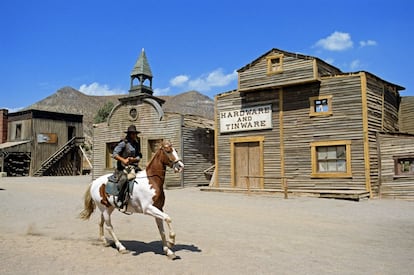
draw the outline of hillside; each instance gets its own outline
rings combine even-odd
[[[92,145],[92,128],[95,116],[99,109],[103,107],[109,101],[113,102],[115,105],[119,103],[118,98],[126,95],[96,96],[87,95],[71,87],[63,87],[53,94],[25,108],[26,109],[34,109],[83,115],[84,133],[87,145]],[[214,115],[214,103],[212,99],[196,91],[191,91],[173,96],[159,96],[166,101],[163,106],[164,112],[171,112],[183,114],[188,114],[201,116],[206,118],[213,119]]]

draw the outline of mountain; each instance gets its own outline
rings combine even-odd
[[[214,101],[210,98],[196,91],[190,91],[173,96],[167,97],[160,97],[167,101],[163,105],[164,112],[173,112],[183,114],[197,115],[213,120],[214,118]]]
[[[113,102],[115,105],[119,103],[118,98],[126,95],[124,94],[120,95],[102,96],[94,96],[86,95],[79,91],[71,87],[63,87],[53,94],[25,108],[26,109],[34,109],[57,112],[77,114],[83,114],[83,124],[85,140],[87,145],[92,145],[92,133],[94,118],[100,108],[101,108],[108,102]],[[210,98],[196,91],[191,91],[173,96],[158,96],[165,101],[163,108],[164,112],[169,112],[201,116],[210,119],[214,119],[214,101]]]

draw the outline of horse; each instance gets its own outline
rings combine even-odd
[[[148,164],[145,170],[138,172],[134,180],[132,194],[130,192],[126,211],[130,213],[136,213],[145,214],[154,217],[162,240],[163,250],[167,257],[171,259],[175,259],[175,253],[171,250],[175,243],[175,234],[172,228],[172,220],[169,215],[163,212],[163,208],[165,200],[165,196],[163,187],[167,166],[171,168],[176,172],[183,172],[184,165],[176,150],[169,141],[164,141],[161,145]],[[99,227],[99,239],[107,246],[108,242],[104,235],[104,223],[106,228],[113,240],[117,249],[121,253],[129,253],[119,240],[115,234],[111,221],[111,215],[115,208],[116,197],[105,192],[105,186],[111,173],[95,179],[88,187],[84,196],[84,208],[79,215],[82,220],[88,220],[96,207],[101,211],[101,217]],[[168,242],[164,228],[164,222],[168,225],[169,233],[169,237]]]

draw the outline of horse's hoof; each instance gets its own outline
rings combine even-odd
[[[171,253],[173,254],[167,254],[168,259],[170,260],[174,260],[178,258],[175,254],[176,253]]]
[[[121,248],[117,251],[121,254],[128,254],[130,251],[125,248]]]

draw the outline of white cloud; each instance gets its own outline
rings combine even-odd
[[[94,83],[88,85],[86,84],[82,84],[79,89],[82,93],[89,95],[102,96],[109,95],[124,94],[125,92],[124,90],[120,89],[111,89],[108,85],[104,84],[102,85],[96,82],[92,82]]]
[[[166,88],[158,88],[154,89],[154,95],[157,96],[168,95],[168,94],[170,90],[170,88],[168,87]]]
[[[189,79],[189,76],[185,75],[179,75],[170,80],[170,84],[173,86],[181,86],[185,84]]]
[[[372,46],[376,46],[377,44],[377,42],[373,40],[368,40],[364,41],[360,41],[360,43],[359,41],[360,47]]]
[[[352,48],[353,44],[351,37],[349,33],[345,33],[336,31],[327,37],[319,40],[315,45],[315,46],[320,47],[326,50],[333,51],[342,51],[347,49]]]
[[[233,73],[228,74],[224,74],[222,69],[220,68],[201,76],[193,80],[189,80],[188,83],[188,87],[195,90],[200,91],[202,92],[211,90],[212,87],[223,87],[229,85],[232,81],[237,80],[238,75],[236,71],[231,72]]]
[[[360,60],[356,59],[357,60],[353,60],[350,64],[350,68],[351,70],[355,70],[361,67],[361,63]]]
[[[154,89],[154,95],[168,95],[171,91],[173,87],[179,87],[181,91],[188,90],[195,90],[201,92],[206,92],[210,91],[214,87],[224,87],[231,84],[233,81],[237,80],[238,76],[237,72],[234,71],[226,75],[221,68],[216,69],[211,72],[202,75],[192,80],[189,75],[181,74],[174,77],[169,81],[170,87],[164,88],[158,88]]]

